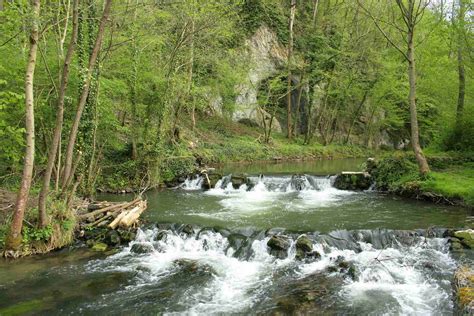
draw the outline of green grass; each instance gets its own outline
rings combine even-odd
[[[433,193],[441,195],[447,199],[461,201],[466,205],[472,207],[474,206],[474,162],[470,161],[473,158],[457,153],[453,154],[449,153],[443,153],[429,154],[428,158],[432,171],[424,178],[419,175],[417,166],[411,153],[394,153],[389,157],[385,157],[380,159],[375,176],[379,188],[395,192],[413,193],[412,196],[421,193]]]
[[[463,165],[451,166],[444,170],[440,171],[434,171],[430,173],[430,177],[420,183],[421,189],[443,195],[444,197],[456,199],[462,199],[469,205],[474,206],[474,163],[464,163]]]

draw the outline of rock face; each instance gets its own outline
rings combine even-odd
[[[265,119],[267,115],[257,110],[257,92],[259,83],[275,74],[279,68],[283,67],[287,59],[287,54],[285,49],[279,42],[276,34],[271,29],[266,26],[261,26],[250,39],[246,41],[247,52],[251,61],[250,69],[246,81],[235,88],[238,93],[235,104],[235,110],[232,118],[234,121],[247,120],[253,121],[259,125],[262,125],[262,119]],[[274,119],[273,126],[273,130],[281,132],[281,127],[278,121]]]
[[[275,235],[271,237],[267,243],[267,245],[270,249],[270,254],[273,255],[278,258],[283,259],[287,257],[287,252],[290,246],[290,243],[287,237],[279,235]]]
[[[474,249],[474,231],[473,229],[469,229],[467,230],[457,231],[454,233],[454,237],[458,238],[463,245],[471,249]]]
[[[341,190],[365,190],[369,189],[372,183],[372,179],[369,173],[365,172],[343,172],[337,176],[334,183],[334,187]]]

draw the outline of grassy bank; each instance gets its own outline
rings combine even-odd
[[[418,172],[418,168],[412,153],[399,153],[379,159],[378,167],[375,173],[378,188],[385,190],[408,196],[425,199],[440,203],[457,204],[474,207],[474,159],[471,153],[443,153],[429,152],[427,155],[431,168],[431,172],[425,177],[421,177]]]

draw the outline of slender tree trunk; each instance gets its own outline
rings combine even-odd
[[[420,173],[425,176],[430,170],[426,159],[420,146],[419,139],[419,130],[417,117],[416,98],[416,67],[415,58],[414,35],[414,27],[408,29],[408,50],[407,54],[408,60],[409,91],[409,100],[410,114],[411,136],[412,147],[419,166]]]
[[[194,57],[194,34],[195,30],[194,11],[194,0],[192,3],[193,7],[192,9],[193,11],[191,19],[191,24],[190,47],[190,58],[189,62],[188,85],[188,97],[189,97],[192,104],[191,115],[192,126],[192,130],[196,129],[195,128],[196,123],[195,110],[195,106],[194,99],[192,93],[193,79]]]
[[[9,233],[6,241],[5,250],[18,250],[21,244],[22,238],[21,234],[24,215],[27,205],[32,179],[34,160],[35,140],[34,117],[34,91],[33,87],[37,53],[39,32],[40,0],[32,0],[31,3],[33,11],[32,20],[32,26],[30,34],[30,46],[25,77],[25,94],[26,116],[25,122],[26,128],[26,147],[25,152],[23,173],[20,188],[18,193],[13,217]]]
[[[289,33],[288,56],[288,66],[287,89],[287,135],[288,139],[292,139],[292,125],[291,121],[292,113],[291,90],[292,92],[292,74],[291,67],[292,69],[293,41],[293,27],[295,18],[296,10],[296,0],[291,0],[290,14],[289,29]]]
[[[346,136],[345,143],[346,145],[349,141],[350,136],[356,120],[358,115],[359,115],[360,111],[365,103],[369,92],[371,88],[370,88],[365,91],[362,99],[355,113],[348,131],[347,135]]]
[[[73,155],[78,132],[79,125],[89,92],[92,75],[101,45],[105,29],[106,23],[107,23],[111,7],[113,0],[106,0],[95,43],[89,61],[86,79],[83,85],[82,91],[79,100],[74,120],[71,129],[68,143],[65,155],[64,169],[62,179],[63,189],[71,176]]]
[[[64,103],[69,77],[70,65],[76,44],[77,40],[78,24],[78,6],[79,0],[74,0],[73,7],[73,29],[69,45],[64,62],[57,106],[55,129],[54,128],[52,143],[48,155],[48,161],[43,180],[42,188],[40,192],[38,203],[39,219],[39,226],[44,228],[47,224],[46,202],[50,187],[50,182],[52,173],[56,159],[57,154],[61,137],[64,114]]]
[[[319,0],[314,0],[313,13],[312,17],[312,21],[313,25],[316,23],[316,19],[318,11]]]
[[[139,60],[138,47],[135,36],[132,39],[132,58],[133,60],[132,73],[130,85],[131,116],[132,136],[132,160],[136,160],[138,158],[137,143],[137,131],[138,127],[136,123],[137,123],[137,92],[138,68]],[[134,9],[133,22],[132,30],[134,34],[136,30],[137,9],[138,1],[136,1]],[[135,34],[131,35],[134,36]]]
[[[459,128],[461,123],[464,109],[466,80],[465,77],[465,69],[463,57],[463,44],[464,40],[465,16],[466,9],[464,0],[459,0],[459,8],[457,28],[457,51],[458,73],[458,77],[459,83],[458,92],[457,111],[456,115],[457,121],[457,125]]]

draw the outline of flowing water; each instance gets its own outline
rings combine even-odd
[[[13,264],[0,262],[0,315],[18,311],[34,314],[133,314],[271,314],[276,313],[381,315],[385,314],[440,315],[452,314],[454,310],[451,281],[459,259],[451,254],[443,229],[434,227],[462,227],[468,225],[471,218],[465,209],[435,205],[381,194],[372,191],[362,192],[341,191],[332,187],[332,173],[358,167],[358,161],[320,162],[325,167],[318,170],[318,163],[262,166],[226,166],[221,169],[226,173],[247,171],[250,175],[250,183],[234,188],[228,177],[223,177],[212,190],[201,190],[204,179],[199,177],[187,179],[180,189],[148,192],[149,209],[135,241],[113,254],[96,254],[83,248],[69,249],[42,257],[21,259]],[[277,258],[268,252],[267,241],[275,234],[287,236],[290,245],[283,257]],[[301,260],[296,259],[295,241],[306,233],[318,255]],[[131,250],[134,245],[150,247],[151,252],[138,254]],[[306,175],[292,180],[292,173],[306,173]],[[101,196],[105,199],[125,199],[131,197]]]

